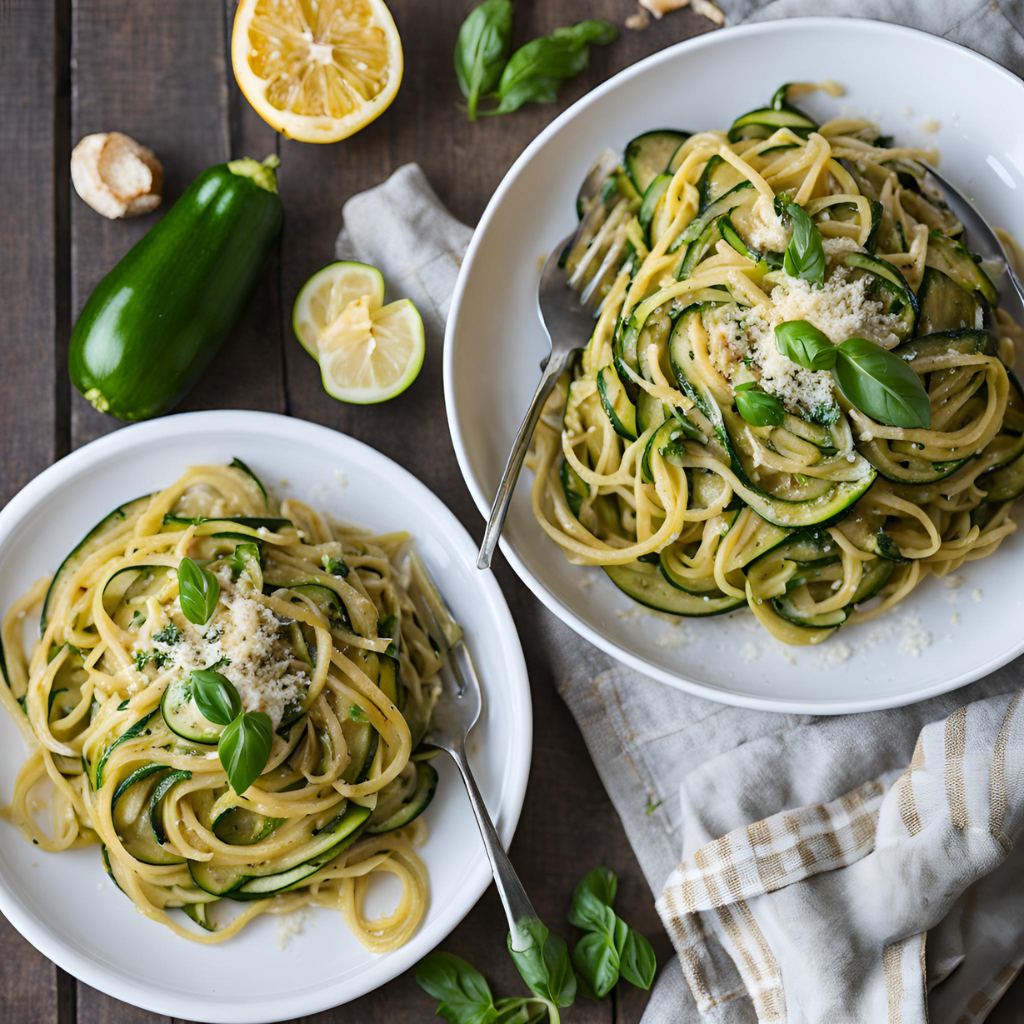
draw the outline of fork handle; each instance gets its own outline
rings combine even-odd
[[[506,913],[509,926],[513,949],[519,951],[528,945],[529,939],[520,931],[519,922],[537,916],[508,856],[503,848],[467,760],[464,742],[445,748],[452,757],[462,774],[490,864],[498,893]]]
[[[492,506],[477,559],[477,566],[480,570],[489,568],[508,510],[512,495],[544,403],[567,362],[570,352],[552,353],[545,366],[525,417],[517,433],[500,481]]]

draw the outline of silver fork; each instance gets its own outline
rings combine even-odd
[[[930,165],[925,165],[927,172],[934,180],[944,194],[952,211],[963,225],[970,249],[980,254],[983,259],[997,261],[1005,266],[1005,275],[1012,287],[1001,291],[1000,306],[1018,323],[1024,323],[1024,288],[1013,269],[1005,249],[991,225],[969,200],[950,183],[948,179]]]
[[[412,597],[418,614],[429,635],[444,655],[440,674],[443,690],[432,716],[431,725],[423,741],[446,751],[451,756],[462,775],[484,844],[498,893],[506,913],[514,951],[522,951],[530,942],[518,925],[526,919],[536,919],[537,915],[500,841],[469,764],[466,748],[466,737],[479,719],[482,707],[482,694],[479,679],[461,632],[431,580],[431,585],[449,626],[445,628],[421,592],[412,591]],[[418,567],[429,582],[425,568],[420,561]]]
[[[585,211],[578,227],[554,248],[544,264],[538,286],[538,312],[551,349],[542,365],[542,375],[514,441],[500,480],[485,530],[477,562],[481,570],[489,567],[506,517],[513,492],[544,403],[574,353],[585,346],[593,329],[593,312],[600,300],[599,284],[616,257],[614,251],[605,252],[599,264],[593,266],[602,250],[599,246],[585,254],[571,275],[561,267],[561,256],[591,235],[597,235],[609,211],[609,205],[599,200],[603,184],[618,165],[618,158],[608,149],[594,164],[580,189],[577,199],[578,209]]]

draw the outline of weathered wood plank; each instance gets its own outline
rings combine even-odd
[[[3,369],[5,430],[0,431],[0,505],[51,463],[59,452],[57,435],[59,382],[56,373],[58,293],[55,280],[58,189],[53,167],[61,128],[58,88],[65,83],[54,71],[62,39],[56,21],[61,5],[35,3],[31,0],[8,0],[0,5],[0,267],[0,304],[4,310]],[[57,969],[23,940],[8,922],[0,916],[0,988],[3,1019],[34,1024],[53,1024],[58,1020]]]

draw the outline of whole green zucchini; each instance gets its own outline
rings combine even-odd
[[[237,322],[254,289],[271,247],[282,226],[283,214],[274,171],[279,161],[274,155],[262,163],[248,158],[213,166],[201,174],[161,220],[106,275],[90,297],[71,335],[68,366],[73,383],[94,407],[124,420],[141,420],[160,415],[173,407],[196,382]]]

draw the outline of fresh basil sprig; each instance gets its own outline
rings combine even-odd
[[[787,275],[804,279],[819,287],[823,285],[826,265],[821,233],[804,209],[794,202],[784,202],[782,206],[792,225],[792,236],[784,254],[783,269]]]
[[[748,382],[734,387],[737,410],[743,419],[755,426],[778,426],[784,422],[786,415],[785,409],[782,404],[776,397],[756,389],[754,382]]]
[[[220,736],[218,746],[218,755],[233,790],[239,795],[243,794],[262,773],[269,759],[273,738],[273,725],[268,715],[262,712],[242,712],[228,724]]]
[[[904,360],[867,339],[852,337],[841,343],[833,373],[834,378],[840,390],[851,404],[880,423],[903,428],[931,428],[931,410],[929,397],[918,375]]]
[[[202,625],[209,621],[216,608],[220,591],[219,581],[214,574],[187,557],[183,557],[178,568],[179,594],[179,602],[183,613],[188,620],[197,625]]]
[[[775,327],[776,344],[780,352],[792,361],[808,369],[832,371],[833,379],[846,399],[857,409],[881,423],[906,429],[929,428],[931,424],[930,400],[918,375],[903,359],[867,339],[851,337],[836,346],[819,330],[805,321],[789,321]]]
[[[472,10],[460,28],[454,56],[455,71],[460,89],[467,100],[467,114],[470,122],[476,119],[479,98],[493,91],[497,86],[510,52],[512,35],[513,7],[511,0],[486,0]]]
[[[229,725],[243,710],[240,698],[234,685],[222,674],[212,669],[194,670],[190,676],[190,686],[193,699],[200,712],[206,719],[215,724],[225,726]]]
[[[616,28],[607,21],[588,19],[576,25],[558,29],[550,35],[533,40],[514,52],[503,72],[497,90],[498,108],[487,113],[503,114],[513,112],[527,102],[550,103],[556,100],[558,90],[562,82],[579,74],[589,66],[589,49],[591,44],[606,45],[614,41],[618,34]]]
[[[593,19],[555,30],[552,34],[529,41],[509,56],[512,32],[513,6],[510,0],[484,0],[467,17],[460,29],[454,57],[456,74],[460,88],[467,101],[467,116],[474,121],[478,114],[505,114],[516,110],[527,102],[553,103],[562,82],[582,72],[589,65],[589,49],[592,44],[605,45],[617,38],[617,29],[609,22]],[[479,110],[479,101],[485,97],[495,99],[498,105],[488,110]]]
[[[273,740],[272,720],[264,712],[245,712],[236,688],[223,674],[212,669],[193,670],[190,675],[190,687],[193,700],[201,714],[213,724],[225,726],[218,739],[218,755],[233,790],[240,796],[261,775],[268,761]]]
[[[612,906],[617,890],[617,878],[607,867],[600,866],[587,873],[576,888],[568,915],[570,923],[586,932],[573,950],[573,963],[581,979],[596,998],[602,998],[609,993],[621,977],[640,988],[649,989],[653,981],[657,965],[656,958],[650,943],[615,914]]]
[[[507,998],[495,1001],[488,984],[483,975],[462,958],[445,952],[433,952],[421,961],[415,972],[416,981],[427,993],[440,1001],[436,1013],[453,1024],[539,1024],[546,1019],[553,1024],[559,1021],[558,1008],[543,1000],[533,997]]]

